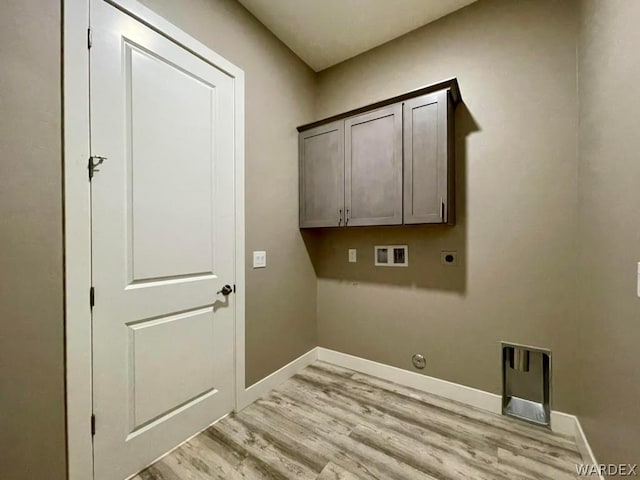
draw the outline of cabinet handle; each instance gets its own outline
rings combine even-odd
[[[345,220],[345,226],[349,225],[348,224],[349,218],[349,210],[347,207],[346,211]]]
[[[342,223],[342,209],[339,209],[339,221],[338,226],[340,227]]]
[[[445,205],[443,199],[443,197],[441,197],[440,200],[441,205],[440,218],[443,219],[444,219]]]

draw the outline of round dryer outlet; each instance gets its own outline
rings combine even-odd
[[[443,265],[452,266],[456,266],[458,261],[457,254],[457,252],[453,251],[445,251],[441,252],[441,262]]]

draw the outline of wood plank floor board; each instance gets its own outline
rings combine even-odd
[[[320,411],[305,407],[303,404],[294,402],[284,403],[277,391],[267,397],[259,400],[253,405],[252,416],[256,417],[256,411],[263,411],[262,416],[269,419],[272,424],[282,431],[296,432],[300,444],[313,449],[327,458],[332,460],[335,464],[365,480],[374,480],[380,478],[380,473],[375,471],[374,467],[358,461],[357,457],[335,444],[335,436],[348,436],[353,429],[324,414]]]
[[[362,478],[350,472],[331,462],[330,461],[322,471],[317,480],[359,480]]]
[[[408,464],[413,465],[418,469],[440,480],[457,480],[463,478],[472,478],[476,480],[492,480],[496,478],[507,480],[506,478],[497,476],[495,472],[486,471],[491,465],[491,459],[486,459],[486,463],[479,460],[474,464],[470,465],[462,460],[460,456],[438,449],[434,449],[430,445],[417,442],[412,439],[389,430],[383,430],[366,425],[359,425],[352,434],[352,438],[360,442],[371,446]]]
[[[398,397],[404,401],[431,409],[440,411],[447,415],[458,416],[462,420],[483,424],[490,423],[497,429],[522,436],[525,438],[548,443],[556,447],[566,449],[577,453],[577,447],[572,439],[552,432],[544,428],[521,422],[512,423],[512,419],[499,416],[456,402],[380,379],[355,372],[350,378],[345,378],[343,373],[335,373],[335,367],[325,363],[319,362],[310,366],[305,374],[310,376],[310,372],[327,375],[323,381],[342,386],[347,385],[355,391],[367,391],[371,393],[378,393],[386,399],[391,401]]]
[[[571,452],[578,453],[577,446],[573,438],[552,432],[546,428],[536,426],[523,422],[517,422],[515,426],[511,418],[495,415],[491,413],[434,395],[363,374],[355,373],[351,378],[352,380],[418,400],[419,401],[482,422],[490,422],[510,432],[514,432],[527,438],[540,439],[560,448],[566,449]],[[321,363],[318,367],[325,368]]]
[[[281,450],[295,456],[298,461],[306,465],[317,474],[321,472],[332,456],[318,436],[311,431],[302,427],[298,424],[290,421],[285,417],[278,418],[277,414],[265,410],[256,405],[252,405],[245,415],[238,417],[241,422],[245,423],[246,427],[260,434],[268,441]]]
[[[574,441],[565,436],[556,434],[542,427],[535,426],[522,422],[515,422],[511,419],[495,415],[432,395],[379,379],[356,373],[351,379],[390,391],[399,392],[403,395],[420,400],[424,399],[430,404],[437,404],[437,411],[446,411],[448,406],[459,415],[460,420],[470,422],[474,424],[481,421],[483,425],[498,425],[500,430],[515,434],[515,438],[523,438],[521,444],[514,447],[523,455],[561,470],[568,470],[567,458],[576,463],[581,463],[581,458]],[[536,448],[541,442],[546,445],[542,450]],[[319,364],[318,368],[324,369],[325,365]],[[573,464],[569,471],[574,472]],[[499,444],[505,443],[502,439]]]
[[[313,397],[302,390],[298,393],[299,405],[308,400],[310,408],[324,413],[340,415],[340,411],[346,415],[344,419],[349,422],[358,423],[362,426],[378,426],[388,433],[391,432],[399,438],[400,443],[405,445],[412,450],[419,450],[428,447],[435,457],[436,471],[440,459],[445,458],[454,463],[459,463],[467,468],[480,469],[476,476],[480,478],[485,477],[493,470],[493,478],[514,478],[513,474],[508,472],[500,473],[504,469],[496,466],[497,460],[497,448],[486,448],[474,449],[464,442],[450,434],[447,436],[438,434],[430,430],[420,428],[379,412],[374,412],[374,408],[365,408],[360,411],[349,412],[349,406],[342,405],[337,407],[331,407],[331,401],[324,398],[314,401]],[[282,398],[287,398],[283,392],[277,392],[272,395]],[[446,471],[440,470],[439,478],[446,477]],[[292,384],[285,391],[294,395],[291,388]],[[291,406],[291,403],[277,403],[277,405]],[[482,446],[482,439],[473,442]],[[362,442],[367,444],[367,438],[363,437]]]
[[[220,443],[214,436],[205,433],[196,437],[192,442],[197,442],[197,446],[205,456],[209,451],[213,456],[206,458],[211,463],[216,463],[221,466],[221,470],[223,478],[249,480],[264,480],[273,478],[272,472],[265,463],[246,452],[240,452],[230,447],[229,443]]]
[[[534,455],[552,462],[558,457],[572,459],[576,462],[582,462],[576,449],[566,447],[567,438],[562,437],[559,441],[553,438],[553,433],[543,429],[509,419],[506,426],[497,420],[503,420],[499,415],[490,415],[485,421],[439,407],[434,407],[411,399],[407,400],[392,393],[332,376],[321,368],[313,366],[295,377],[292,381],[301,380],[309,384],[309,387],[318,389],[321,385],[325,390],[332,390],[333,396],[347,396],[353,399],[379,408],[387,413],[409,422],[415,422],[427,429],[432,427],[448,429],[455,424],[459,437],[479,438],[498,446],[504,446],[505,442],[509,442],[511,448],[519,449],[523,452],[529,451]],[[508,423],[517,423],[512,430],[508,429]],[[521,432],[524,425],[526,435]],[[536,431],[541,437],[535,437]]]
[[[307,466],[304,462],[296,458],[296,451],[282,450],[258,433],[249,429],[246,425],[238,420],[234,414],[208,429],[209,434],[216,433],[227,438],[239,448],[243,449],[254,457],[259,458],[271,472],[273,478],[297,478],[301,480],[316,479],[319,472],[315,471]]]
[[[202,456],[196,450],[195,455],[191,444],[185,444],[183,447],[176,450],[175,455],[170,455],[166,457],[165,465],[169,466],[173,472],[180,472],[182,480],[191,480],[218,479],[222,478],[220,474],[223,469],[219,464],[214,464],[210,465],[203,460]]]
[[[451,424],[447,423],[444,427],[439,428],[436,424],[419,419],[390,415],[371,404],[367,405],[356,402],[352,398],[335,394],[326,397],[326,392],[319,393],[315,399],[308,393],[309,389],[302,385],[298,385],[293,381],[279,393],[292,395],[302,402],[307,402],[311,407],[350,422],[354,427],[365,421],[397,432],[410,437],[420,442],[431,444],[435,449],[452,449],[464,457],[470,457],[471,461],[483,454],[493,458],[497,457],[497,446],[490,443],[483,439],[469,436],[456,436],[451,434]]]
[[[286,412],[287,417],[306,428],[311,430],[315,429],[319,435],[336,449],[340,450],[358,461],[360,465],[365,466],[368,473],[373,474],[374,478],[387,479],[412,478],[416,479],[433,480],[433,477],[398,459],[390,456],[380,450],[355,440],[349,435],[327,430],[324,426],[323,416],[317,412],[309,413],[302,413],[302,409],[293,409]]]
[[[171,469],[167,463],[161,460],[144,471],[138,475],[141,480],[175,480],[182,477],[177,476],[180,475]]]
[[[249,457],[229,448],[223,444],[206,435],[199,435],[186,444],[185,449],[193,449],[193,455],[199,455],[202,460],[218,475],[224,478],[234,479],[246,478],[241,475],[242,467]],[[261,480],[265,476],[255,475],[249,478],[253,480]],[[257,473],[261,470],[257,468],[253,468]]]
[[[550,467],[543,463],[534,460],[526,456],[504,449],[499,449],[498,454],[498,460],[501,465],[508,465],[520,471],[527,472],[536,478],[552,478],[555,480],[575,480],[577,476],[575,468],[561,470]]]
[[[303,405],[299,404],[295,411],[287,410],[286,419],[281,417],[281,409],[275,408],[266,403],[261,403],[260,406],[282,425],[288,422],[298,425],[302,425],[318,434],[313,437],[318,439],[318,443],[314,443],[314,447],[325,454],[334,464],[365,480],[372,480],[389,478],[389,476],[379,469],[376,462],[369,461],[370,457],[349,447],[346,443],[352,430],[346,430],[342,428],[335,428],[340,424],[334,419],[325,416],[319,411],[313,412],[305,409]],[[332,426],[336,429],[331,431]]]
[[[272,392],[236,414],[231,414],[175,450],[138,475],[132,480],[284,480],[289,479],[316,480],[576,480],[575,463],[583,463],[573,439],[512,419],[493,414],[391,382],[322,362],[316,362]]]
[[[460,411],[460,403],[453,408],[457,411],[453,419],[443,406],[422,410],[423,405],[409,402],[405,405],[398,407],[402,402],[396,402],[394,398],[382,393],[383,398],[372,397],[368,394],[375,390],[352,385],[343,379],[327,378],[324,382],[332,382],[328,388],[334,388],[333,399],[341,395],[351,395],[373,405],[381,405],[384,410],[391,411],[389,406],[395,404],[392,415],[409,422],[416,422],[426,430],[449,429],[454,424],[459,432],[458,437],[479,439],[489,445],[505,447],[507,446],[525,456],[563,471],[569,469],[573,472],[575,463],[581,463],[581,458],[573,447],[567,448],[567,438],[561,436],[557,439],[553,438],[555,434],[545,429],[484,412],[475,411],[468,414],[464,411]],[[305,372],[297,378],[316,383],[318,378]],[[315,372],[314,368],[325,370],[321,364],[309,369]],[[440,403],[450,401],[438,397]],[[538,432],[541,438],[533,438]],[[497,426],[497,422],[504,422]],[[568,464],[567,459],[573,462]]]

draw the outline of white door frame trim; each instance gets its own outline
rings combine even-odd
[[[89,302],[89,289],[91,285],[91,262],[90,195],[87,164],[90,153],[89,122],[89,62],[88,35],[90,0],[63,0],[63,118],[65,242],[66,421],[67,428],[68,480],[85,480],[93,478],[93,459],[90,420],[92,412],[91,313]],[[135,0],[104,0],[145,24],[227,74],[234,79],[235,143],[235,272],[235,408],[239,409],[246,404],[247,391],[245,387],[245,236],[244,207],[244,72],[239,68]]]

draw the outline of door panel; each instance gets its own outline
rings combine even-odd
[[[93,379],[96,432],[94,439],[95,479],[102,480],[124,479],[233,409],[234,296],[216,295],[225,283],[234,283],[234,124],[233,81],[229,76],[102,0],[91,0],[93,43],[90,53],[91,113],[91,154],[107,157],[91,182],[92,218],[92,264],[95,305],[93,309]]]
[[[402,106],[397,104],[345,120],[345,197],[347,221],[347,226],[370,225],[393,225],[402,223]]]
[[[344,215],[344,130],[342,120],[333,123],[302,132],[299,137],[300,179],[300,227],[333,227],[343,225]]]
[[[132,356],[132,377],[130,385],[135,385],[135,390],[131,392],[132,430],[133,434],[150,422],[171,414],[175,409],[215,391],[214,376],[215,353],[210,347],[210,339],[215,333],[213,327],[213,312],[211,306],[191,312],[164,317],[154,320],[136,323],[129,326],[130,351]],[[189,349],[182,348],[183,345],[189,345]],[[167,389],[166,385],[171,385],[171,389]]]
[[[129,158],[130,216],[132,243],[132,280],[137,281],[152,278],[164,278],[173,276],[213,272],[211,236],[213,225],[213,177],[212,165],[215,101],[215,87],[136,47],[125,42],[125,80],[130,88],[128,103],[131,119],[128,129],[135,132],[135,141],[131,142],[131,154]],[[157,210],[164,212],[162,216],[154,215]]]
[[[443,91],[409,100],[404,105],[404,224],[423,223],[445,223],[445,208],[448,199],[447,184],[447,92]]]

